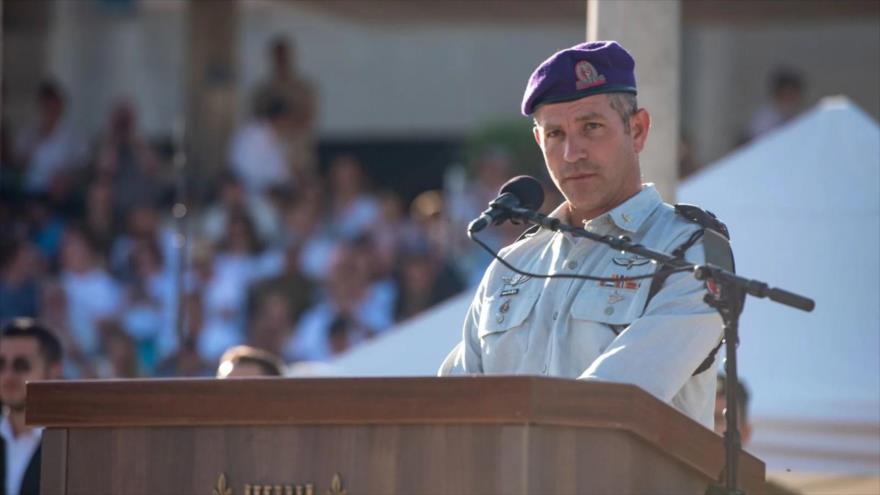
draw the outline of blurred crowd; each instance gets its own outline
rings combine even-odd
[[[66,377],[212,376],[224,351],[244,344],[280,357],[285,363],[326,361],[476,283],[490,258],[464,237],[465,224],[481,212],[511,174],[511,157],[502,149],[488,149],[478,161],[473,179],[462,176],[443,190],[426,191],[407,204],[395,190],[373,190],[357,155],[338,155],[325,164],[316,163],[314,122],[317,111],[314,87],[296,72],[291,46],[279,39],[269,49],[272,73],[254,92],[252,117],[239,128],[228,144],[228,158],[210,178],[210,199],[199,205],[181,203],[175,168],[138,127],[138,111],[132,100],[120,100],[108,115],[105,130],[95,138],[82,137],[64,116],[70,98],[56,82],[46,81],[37,90],[32,121],[4,123],[0,210],[0,322],[19,317],[35,317],[58,334],[64,348]],[[495,230],[484,237],[497,249],[519,234],[515,227]]]

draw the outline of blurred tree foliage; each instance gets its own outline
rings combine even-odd
[[[533,137],[532,124],[531,119],[519,118],[520,119],[491,122],[476,130],[465,142],[464,156],[469,174],[474,175],[476,165],[482,155],[496,148],[502,148],[511,155],[513,162],[512,175],[527,174],[543,180],[548,178],[542,154]]]

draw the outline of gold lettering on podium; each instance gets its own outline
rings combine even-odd
[[[233,495],[232,488],[227,486],[227,482],[226,478],[225,473],[221,473],[218,478],[216,486],[213,491],[213,495]]]
[[[289,484],[285,485],[277,484],[243,484],[243,495],[316,495],[318,492],[314,483],[309,482],[304,484]],[[218,478],[215,487],[213,488],[212,495],[234,495],[233,489],[227,480],[225,473],[221,473]],[[340,473],[334,473],[329,487],[324,493],[327,495],[347,495],[347,491],[343,485]]]
[[[339,474],[335,473],[331,481],[330,489],[327,490],[326,495],[347,495],[347,491],[343,487],[341,478]]]

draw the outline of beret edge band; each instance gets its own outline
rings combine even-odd
[[[566,95],[549,98],[537,99],[532,103],[530,112],[523,115],[529,116],[533,115],[536,109],[542,104],[566,102],[575,100],[593,95],[609,93],[626,93],[637,94],[637,89],[633,86],[617,84],[605,85],[599,87],[589,88]]]

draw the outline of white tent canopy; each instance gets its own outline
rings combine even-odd
[[[730,228],[739,273],[816,299],[816,311],[809,314],[768,301],[748,298],[741,321],[740,374],[752,391],[751,411],[757,426],[752,448],[774,468],[880,472],[880,130],[877,123],[843,97],[829,98],[787,126],[722,159],[679,186],[679,201],[701,205],[717,214]]]

